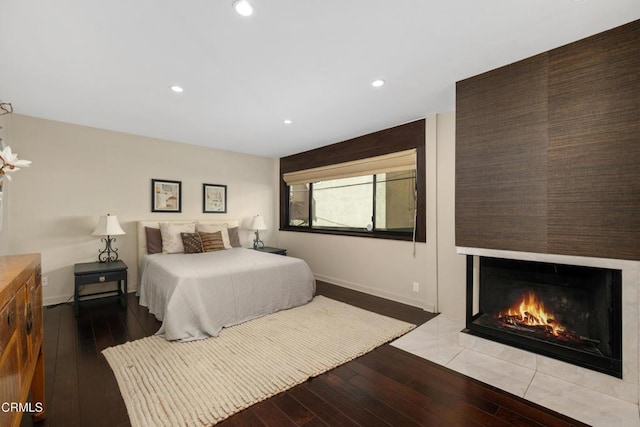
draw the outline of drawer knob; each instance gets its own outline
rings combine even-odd
[[[99,282],[105,282],[105,278],[106,280],[105,276],[100,276],[99,278]]]

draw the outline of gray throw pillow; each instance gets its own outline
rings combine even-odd
[[[162,253],[162,241],[160,229],[151,227],[145,227],[147,253],[149,254]]]
[[[234,247],[242,247],[239,237],[238,227],[233,227],[228,229],[228,232],[231,246]]]

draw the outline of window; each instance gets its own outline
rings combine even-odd
[[[373,213],[373,186],[374,181],[372,176],[363,176],[330,180],[312,183],[313,204],[315,208],[311,223],[311,228],[340,229],[349,229],[363,231],[372,229]]]
[[[308,226],[309,222],[310,214],[309,210],[310,186],[309,184],[299,184],[289,186],[289,207],[288,211],[289,215],[288,225],[293,226]]]
[[[393,172],[322,181],[299,185],[289,186],[289,226],[329,230],[347,230],[363,232],[382,232],[412,235],[413,229],[416,203],[415,196],[415,170],[400,172]]]
[[[425,224],[424,141],[424,121],[419,121],[344,142],[280,159],[281,169],[281,230],[351,235],[402,240],[412,240],[415,232],[416,241],[426,242]]]

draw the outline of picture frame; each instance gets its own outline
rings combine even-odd
[[[151,187],[152,212],[181,212],[182,197],[181,190],[181,181],[176,181],[157,179],[152,179]]]
[[[227,185],[211,184],[203,183],[203,213],[227,213]]]

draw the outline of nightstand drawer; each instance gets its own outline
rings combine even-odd
[[[109,272],[78,275],[77,274],[75,280],[77,285],[95,284],[100,283],[112,282],[126,279],[125,278],[127,273],[126,269],[121,271]]]

